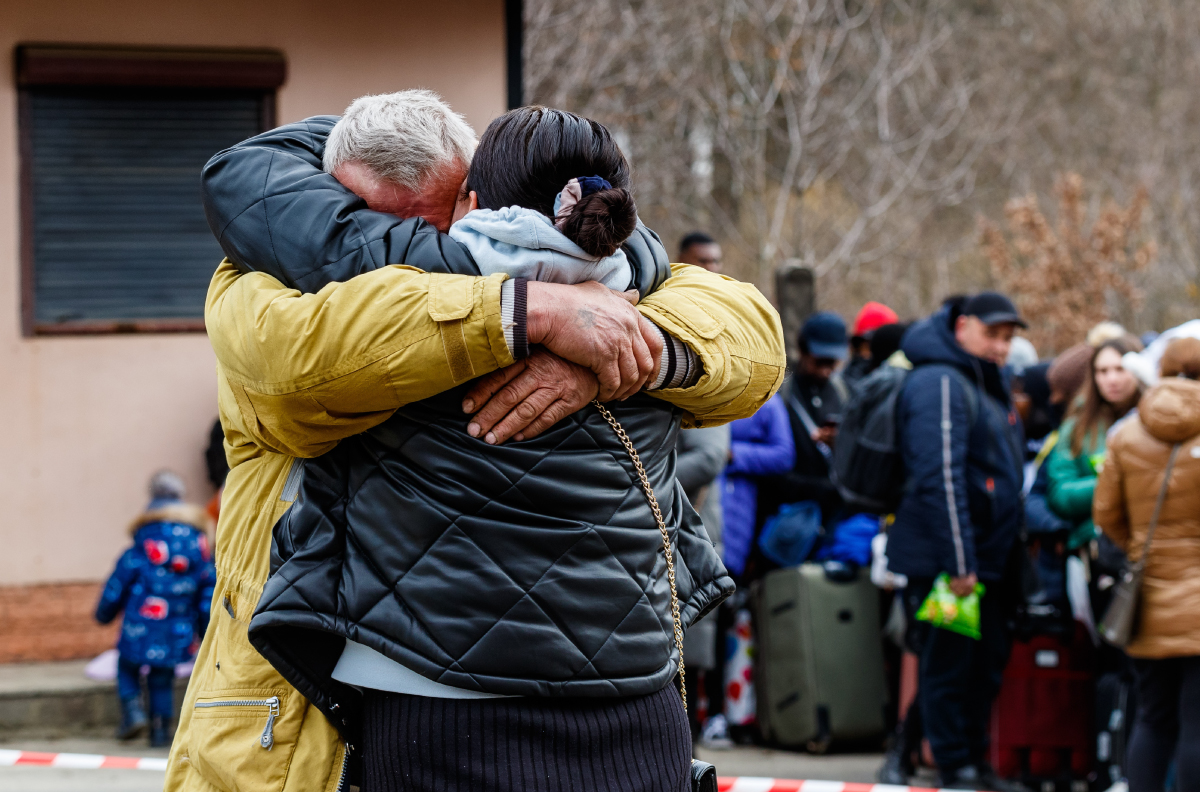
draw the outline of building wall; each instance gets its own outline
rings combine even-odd
[[[0,421],[0,598],[26,597],[31,589],[2,588],[65,581],[99,581],[128,541],[126,526],[144,505],[147,478],[158,468],[171,467],[185,476],[195,501],[210,497],[201,455],[216,412],[214,358],[204,334],[22,338],[20,330],[20,306],[17,107],[12,52],[17,43],[50,43],[170,46],[272,47],[286,53],[290,76],[279,94],[278,119],[281,124],[315,114],[338,113],[356,96],[415,87],[433,88],[479,131],[505,108],[503,0],[374,1],[340,4],[307,0],[207,0],[201,3],[176,0],[41,0],[36,3],[0,3],[0,205]]]

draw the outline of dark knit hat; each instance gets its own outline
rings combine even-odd
[[[1047,373],[1047,378],[1052,394],[1061,395],[1068,404],[1081,389],[1089,377],[1094,348],[1085,343],[1070,347],[1054,359]]]
[[[902,337],[908,328],[909,324],[892,323],[876,328],[869,341],[872,363],[877,366],[887,361],[900,347]]]

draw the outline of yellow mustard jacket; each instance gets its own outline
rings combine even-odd
[[[404,266],[389,266],[305,295],[262,273],[242,274],[225,260],[211,281],[205,312],[207,330],[217,358],[218,405],[230,465],[215,542],[217,577],[211,620],[199,650],[169,760],[165,789],[171,792],[226,790],[233,792],[334,792],[343,778],[345,748],[336,729],[247,643],[247,626],[268,576],[272,528],[296,495],[294,459],[320,456],[342,440],[383,422],[397,409],[514,362],[504,340],[500,317],[500,275],[485,277],[426,273]],[[694,350],[703,361],[704,375],[692,388],[658,391],[654,395],[686,410],[685,426],[712,426],[751,415],[777,391],[785,372],[784,346],[778,313],[754,287],[678,263],[667,282],[638,306],[641,313]]]

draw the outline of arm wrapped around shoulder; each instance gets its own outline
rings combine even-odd
[[[775,394],[782,382],[787,364],[782,328],[778,313],[764,296],[753,286],[685,264],[673,264],[671,277],[656,291],[641,302],[637,308],[648,318],[698,354],[704,372],[693,387],[652,391],[652,395],[684,409],[687,413],[683,424],[687,427],[718,425],[752,415]]]

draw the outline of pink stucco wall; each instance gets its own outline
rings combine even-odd
[[[126,525],[144,504],[145,483],[153,470],[168,466],[184,474],[197,501],[210,497],[201,454],[216,413],[214,359],[204,334],[23,338],[20,332],[19,216],[16,100],[12,52],[18,42],[167,46],[272,47],[285,52],[290,75],[279,95],[278,118],[281,123],[320,113],[338,113],[356,96],[422,86],[439,91],[479,131],[505,108],[503,0],[361,1],[353,3],[209,0],[200,3],[177,0],[42,0],[36,3],[0,3],[0,253],[0,531],[0,585],[102,579],[127,540]]]

